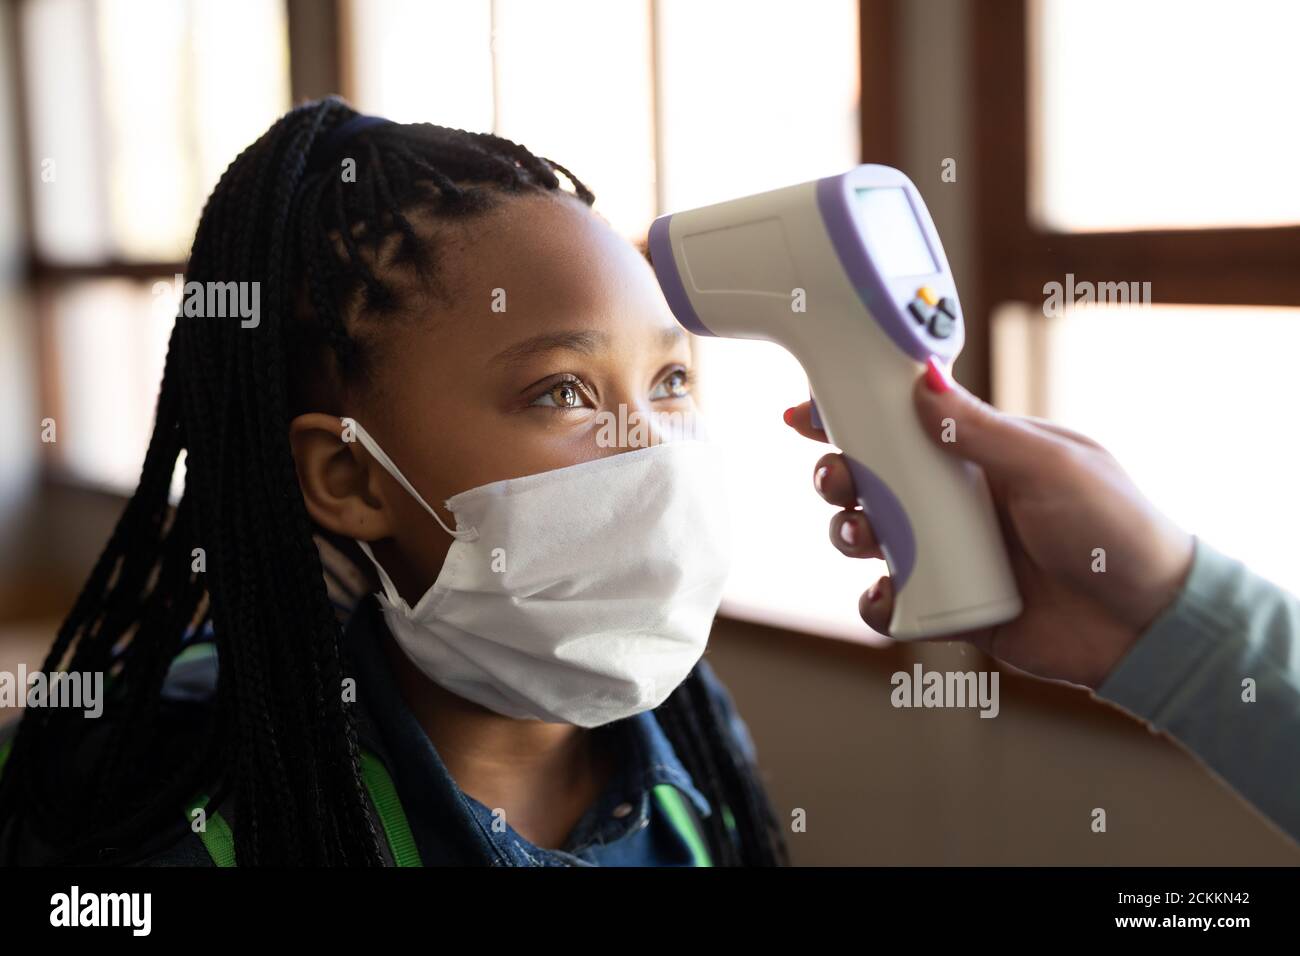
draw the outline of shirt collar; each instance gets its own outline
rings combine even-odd
[[[609,784],[571,831],[563,850],[535,848],[509,827],[505,833],[496,834],[498,845],[507,853],[518,853],[520,841],[546,861],[557,859],[576,865],[589,865],[591,848],[613,842],[647,826],[655,809],[654,789],[668,784],[687,797],[702,818],[711,815],[711,805],[694,783],[677,756],[653,711],[646,711],[601,727],[596,731],[612,737],[619,765]],[[467,798],[482,822],[488,822],[490,811],[472,798]]]
[[[712,811],[710,803],[697,787],[681,762],[653,711],[645,711],[626,719],[630,732],[628,736],[634,740],[639,750],[641,760],[639,776],[642,788],[649,790],[659,784],[670,784],[679,790],[691,800],[701,816],[710,816]]]

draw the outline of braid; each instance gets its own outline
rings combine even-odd
[[[179,311],[170,337],[152,434],[138,484],[44,661],[43,670],[105,670],[109,678],[103,738],[81,787],[64,786],[61,760],[87,738],[82,716],[48,708],[25,709],[0,784],[0,824],[20,819],[67,864],[111,861],[113,849],[148,846],[199,791],[237,800],[236,856],[240,864],[381,865],[383,858],[362,775],[356,718],[340,692],[347,673],[339,621],[333,612],[288,439],[289,424],[322,360],[333,363],[345,385],[366,379],[372,346],[397,304],[397,293],[377,273],[382,241],[397,236],[397,261],[432,283],[438,262],[433,242],[417,233],[405,212],[420,207],[445,220],[472,216],[513,193],[559,191],[562,174],[585,204],[595,196],[566,169],[500,137],[424,124],[374,126],[354,136],[357,182],[344,182],[337,164],[315,162],[323,139],[357,113],[335,97],[294,108],[231,162],[204,206],[189,259],[186,282],[255,283],[260,295],[257,324],[244,329],[239,318],[193,317]],[[710,825],[710,844],[725,863],[771,862],[781,855],[763,796],[721,734],[718,717],[694,674],[659,711],[690,771],[712,800],[731,807],[744,837],[737,851],[716,818]],[[160,757],[166,737],[161,691],[173,660],[188,635],[211,625],[220,665],[215,699],[196,738],[171,765]],[[185,490],[174,508],[168,498],[180,456],[185,455]],[[193,571],[193,553],[202,548],[205,571]]]

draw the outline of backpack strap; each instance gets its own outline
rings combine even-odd
[[[672,824],[687,844],[693,854],[695,867],[712,867],[713,865],[697,810],[673,785],[661,782],[652,788],[652,792]]]
[[[422,865],[410,827],[389,774],[381,760],[367,749],[362,748],[362,777],[379,817],[395,865],[401,867],[418,867]],[[200,839],[217,867],[236,867],[233,833],[227,821],[216,811],[207,816],[205,829],[199,832]],[[195,811],[206,808],[210,797],[201,793],[186,809],[186,821],[192,823]]]
[[[228,822],[216,811],[206,816],[205,826],[198,834],[205,848],[211,857],[215,866],[222,867],[235,867],[236,863],[233,833]],[[205,812],[210,799],[206,794],[201,794],[187,807],[185,815],[192,828],[195,813],[201,810]]]
[[[235,866],[233,835],[227,822],[218,813],[214,813],[208,818],[205,830],[199,834],[204,845],[217,866]],[[209,801],[208,795],[204,794],[196,798],[186,810],[186,821],[192,823],[194,812],[199,809],[205,808]],[[0,772],[1,774],[11,751],[13,742],[11,738],[0,743]]]
[[[410,827],[390,776],[382,761],[367,749],[362,748],[362,776],[380,818],[396,867],[420,867],[422,864]]]

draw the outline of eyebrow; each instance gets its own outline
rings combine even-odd
[[[594,330],[568,330],[557,332],[540,333],[506,348],[492,358],[491,362],[508,366],[520,364],[537,356],[557,351],[565,351],[592,354],[610,346],[610,335],[606,332]],[[664,326],[660,334],[661,345],[666,349],[674,346],[685,334],[680,325]]]
[[[570,351],[591,355],[603,347],[608,347],[610,337],[608,333],[592,330],[568,330],[557,332],[541,333],[517,343],[503,350],[493,358],[492,362],[509,366],[521,363],[536,356],[556,351]]]

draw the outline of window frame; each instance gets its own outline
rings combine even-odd
[[[14,110],[19,172],[25,186],[21,191],[21,217],[27,254],[27,277],[37,290],[50,283],[91,278],[118,277],[144,279],[184,272],[185,260],[125,260],[109,256],[96,262],[68,264],[49,260],[35,248],[32,195],[36,174],[30,152],[30,117],[27,105],[26,72],[26,52],[19,27],[22,14],[20,2],[9,7],[10,79],[15,98]],[[340,88],[339,0],[284,0],[288,25],[290,89],[293,104],[325,95]]]
[[[37,180],[30,149],[30,117],[26,84],[26,51],[20,27],[21,3],[8,4],[3,12],[8,18],[9,84],[15,99],[13,107],[16,159],[21,183],[19,219],[24,242],[25,264],[24,286],[30,293],[38,359],[40,366],[38,405],[57,420],[63,405],[63,383],[59,380],[54,315],[56,296],[76,282],[91,279],[120,278],[144,281],[185,273],[186,260],[128,260],[110,256],[96,261],[77,263],[56,262],[41,254],[35,243],[33,189]],[[288,24],[290,92],[294,104],[337,91],[341,86],[340,0],[283,0]],[[69,472],[57,442],[44,445],[41,466],[44,479],[81,487],[95,484]]]
[[[1112,231],[1071,233],[1048,229],[1034,223],[1029,206],[1030,150],[1030,34],[1033,0],[990,0],[971,21],[970,50],[973,72],[969,106],[974,122],[973,143],[976,153],[975,231],[979,283],[976,307],[984,316],[1003,302],[1042,302],[1044,285],[1072,272],[1083,280],[1149,280],[1153,302],[1185,305],[1300,306],[1300,269],[1296,268],[1300,226]]]

